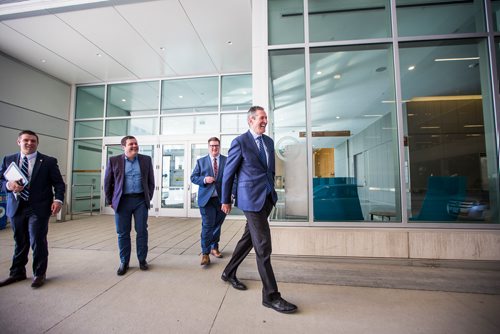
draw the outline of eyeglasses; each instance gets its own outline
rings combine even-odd
[[[209,145],[209,147],[214,148],[220,147],[220,145]]]

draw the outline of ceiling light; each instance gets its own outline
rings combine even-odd
[[[102,54],[98,53],[95,55],[98,57],[102,57]]]
[[[124,98],[120,101],[125,102],[126,102],[126,98],[125,100]]]
[[[229,45],[232,45],[233,44],[232,41],[227,41],[228,46]]]
[[[411,71],[415,69],[415,65],[412,65],[408,67],[408,70]]]
[[[317,75],[321,75],[323,73],[321,71],[317,71],[316,73]]]
[[[395,103],[395,101],[393,100],[382,100],[381,103]]]
[[[371,114],[366,114],[362,116],[366,117],[380,117],[383,115]]]
[[[162,51],[165,51],[165,47],[160,47],[161,52]]]
[[[246,95],[248,94],[247,91],[243,91],[243,94]]]
[[[341,78],[341,74],[335,74],[334,77],[334,79],[338,79],[337,80]]]
[[[471,137],[478,137],[482,135],[480,134],[466,134],[466,136]]]
[[[184,97],[181,95],[177,96],[182,99]]]
[[[340,116],[336,116],[336,119],[340,119]]]
[[[464,128],[477,128],[482,127],[485,125],[477,124],[470,124],[468,125],[464,125]]]
[[[441,127],[439,126],[422,126],[419,128],[424,129],[438,129]]]
[[[46,63],[46,59],[42,59],[40,60],[42,63]]]
[[[414,114],[412,113],[408,113],[407,116],[410,117],[414,116]]]
[[[462,58],[437,58],[433,61],[439,62],[446,61],[455,61],[472,60],[477,60],[481,58],[479,57],[466,57]]]
[[[382,72],[386,70],[388,68],[383,66],[381,67],[379,67],[374,71],[378,72]]]

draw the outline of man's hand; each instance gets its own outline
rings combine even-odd
[[[215,182],[215,178],[211,176],[206,176],[204,180],[205,184],[210,184],[214,182]]]
[[[62,207],[62,203],[61,203],[58,201],[54,201],[51,206],[51,211],[53,216],[54,215],[58,214]]]
[[[229,214],[231,211],[232,205],[230,204],[222,204],[221,209],[225,214]]]
[[[24,188],[24,186],[20,184],[22,183],[19,181],[9,181],[7,184],[7,189],[13,191],[11,192],[20,193]]]

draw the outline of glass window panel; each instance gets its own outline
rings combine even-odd
[[[221,132],[226,133],[240,133],[245,132],[248,128],[247,113],[240,113],[236,114],[221,114]]]
[[[76,99],[76,106],[75,117],[76,119],[95,118],[102,118],[104,115],[104,97],[105,91],[104,86],[100,86],[80,87],[77,88]]]
[[[405,143],[408,190],[407,199],[410,221],[415,222],[499,223],[498,210],[498,176],[497,154],[495,146],[495,135],[489,78],[487,40],[457,40],[446,42],[406,43],[400,45],[400,59],[402,78],[402,92],[404,101]],[[409,65],[417,65],[412,71],[408,71]]]
[[[304,20],[303,16],[304,8],[303,0],[268,0],[268,41],[269,45],[283,44],[302,43],[304,42]]]
[[[196,165],[197,160],[204,156],[208,155],[207,144],[192,144],[191,149],[191,166],[194,168]],[[198,203],[198,193],[199,185],[195,184],[196,183],[191,183],[191,208],[199,208]]]
[[[271,216],[271,220],[302,221],[308,221],[307,143],[306,139],[299,134],[306,130],[305,96],[305,62],[304,49],[294,50],[270,51],[270,77],[272,94],[270,104],[274,108],[268,113],[272,120],[273,128],[266,129],[275,141],[276,163],[275,185],[278,196],[278,201]]]
[[[75,138],[86,137],[102,137],[103,135],[103,121],[99,120],[100,121],[76,121],[75,124],[75,132],[74,136]]]
[[[157,124],[157,118],[136,118],[134,119],[129,119],[107,120],[106,123],[106,136],[120,136],[131,135],[135,136],[144,135],[153,135],[158,133]]]
[[[72,198],[71,200],[72,212],[89,212],[94,210],[99,211],[100,203],[100,195],[99,191],[100,187],[101,173],[102,140],[75,140],[73,150],[72,190]]]
[[[310,38],[310,42],[331,41],[361,39],[391,37],[390,7],[389,0],[354,1],[322,0],[309,0],[309,16]]]
[[[492,14],[495,32],[500,30],[500,1],[496,0],[492,0],[494,1],[491,1]]]
[[[187,113],[210,112],[218,111],[219,91],[218,87],[219,83],[218,77],[204,77],[202,78],[197,78],[170,80],[163,81],[162,86],[162,101],[161,114]]]
[[[107,116],[110,117],[136,116],[149,115],[154,115],[158,114],[159,81],[153,81],[149,82],[142,82],[108,85],[107,108]]]
[[[242,110],[247,111],[252,105],[252,77],[250,74],[246,75],[222,76],[222,103],[221,110],[226,111],[240,111]]]
[[[311,49],[311,103],[313,162],[313,197],[314,221],[354,221],[383,220],[401,221],[399,197],[400,192],[399,177],[399,168],[394,96],[394,86],[392,62],[392,48],[388,45],[371,45],[367,46],[337,47]]]
[[[397,11],[398,31],[399,36],[414,36],[483,32],[485,28],[483,4],[483,0],[463,1],[458,1],[428,0],[424,1],[418,0],[396,0]]]
[[[161,208],[184,208],[184,172],[185,166],[184,145],[180,144],[178,145],[162,145],[162,175],[161,204]]]
[[[181,116],[163,117],[161,120],[162,128],[161,133],[166,135],[179,134],[204,134],[202,133],[210,134],[219,133],[219,115],[197,115],[195,116]]]

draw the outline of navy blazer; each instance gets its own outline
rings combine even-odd
[[[40,217],[50,217],[51,213],[51,208],[54,198],[63,202],[66,187],[58,166],[57,159],[37,152],[37,154],[28,186],[29,194],[29,203],[36,215]],[[16,214],[20,201],[20,196],[15,197],[13,192],[7,189],[7,181],[4,176],[5,169],[13,162],[19,165],[21,153],[17,153],[4,157],[0,171],[0,179],[2,191],[7,193],[7,216],[11,218]]]
[[[106,202],[107,204],[111,204],[115,212],[118,207],[124,189],[125,167],[125,154],[120,155],[111,157],[108,162],[106,169],[104,181],[104,190]],[[137,156],[141,172],[141,180],[143,188],[146,205],[150,209],[150,202],[153,196],[155,184],[154,181],[154,171],[151,157],[146,155],[138,154]]]
[[[214,176],[213,169],[213,159],[209,154],[197,160],[195,168],[194,168],[190,178],[192,183],[199,185],[198,194],[198,206],[203,207],[207,204],[215,189],[219,197],[221,196],[222,192],[222,177],[226,163],[227,157],[222,155],[219,156],[218,174],[215,182],[210,184],[205,184],[203,179],[207,176]]]
[[[263,141],[268,153],[268,168],[259,160],[259,149],[250,131],[248,131],[233,140],[230,147],[223,177],[222,192],[222,203],[227,204],[231,204],[231,196],[235,176],[237,179],[237,188],[235,205],[243,211],[260,211],[264,205],[266,198],[266,183],[270,182],[273,188],[271,193],[274,205],[277,200],[277,194],[274,188],[275,164],[274,142],[269,136],[262,135]]]

